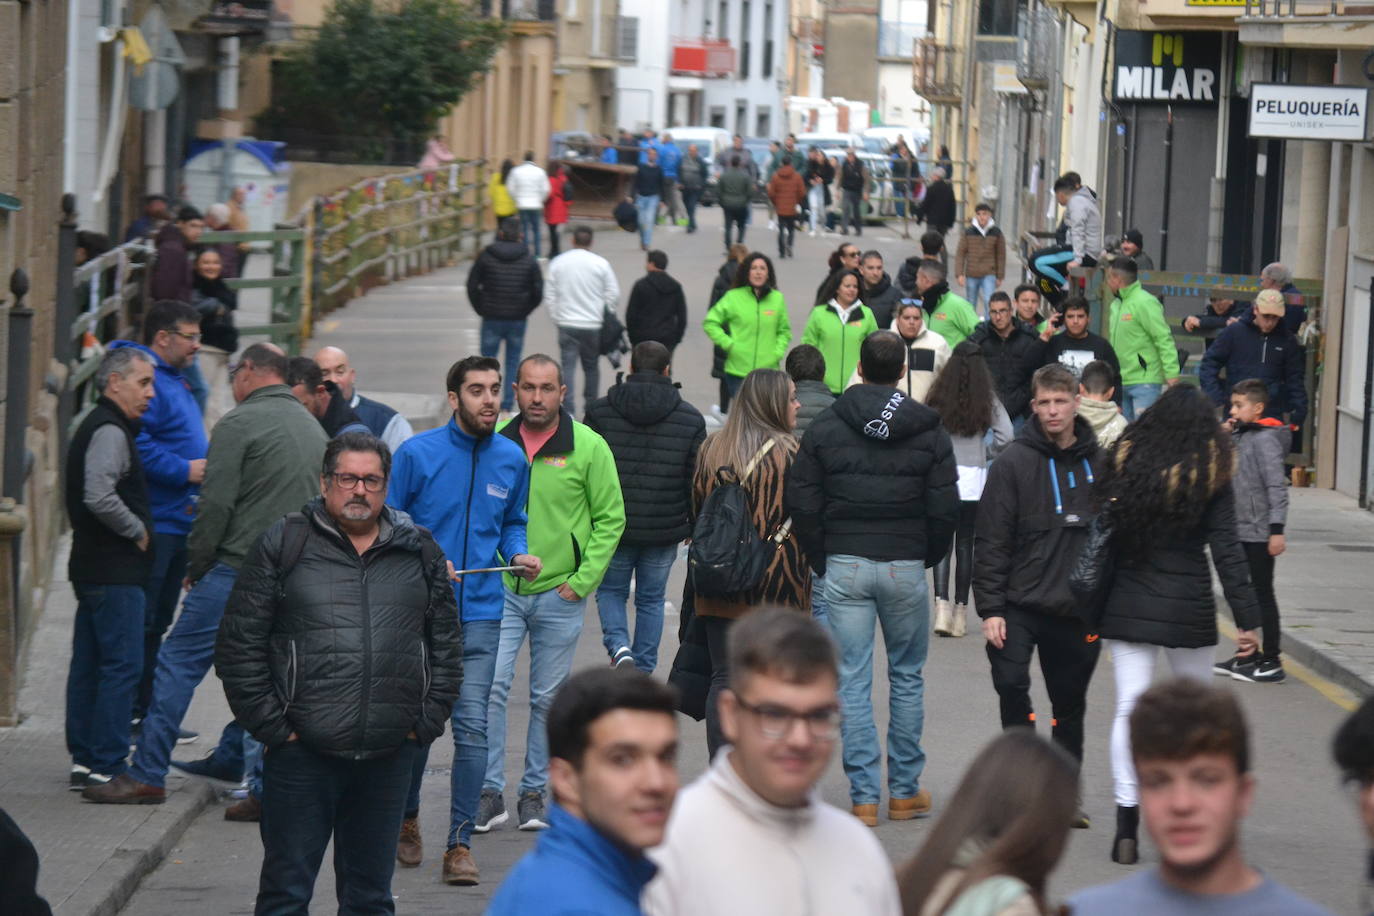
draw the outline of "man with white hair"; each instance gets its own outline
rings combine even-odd
[[[1283,294],[1285,303],[1285,312],[1282,323],[1285,332],[1296,336],[1307,317],[1307,311],[1302,294],[1294,284],[1292,270],[1282,263],[1274,262],[1265,266],[1260,273],[1260,289],[1274,289]],[[1246,320],[1251,320],[1255,312],[1252,305]]]
[[[347,353],[338,347],[326,346],[317,351],[313,359],[320,368],[325,380],[334,382],[352,410],[372,434],[383,440],[393,452],[414,434],[412,426],[404,416],[390,406],[360,395],[355,388],[356,370],[350,363]]]

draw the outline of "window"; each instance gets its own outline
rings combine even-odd
[[[747,101],[741,99],[736,101],[735,112],[735,124],[733,132],[742,136],[747,134],[748,129],[747,112]]]
[[[978,34],[982,36],[1014,36],[1016,32],[1017,10],[1019,5],[1023,5],[1023,0],[979,0],[978,13]]]
[[[751,42],[750,23],[751,5],[749,0],[744,0],[741,5],[740,30],[740,38],[741,48],[739,77],[746,80],[749,75]]]
[[[717,38],[720,40],[728,40],[728,21],[729,7],[728,0],[720,0],[718,5],[717,26]]]
[[[617,17],[617,32],[616,57],[621,60],[632,61],[637,60],[638,22],[638,17]]]
[[[755,136],[762,137],[770,137],[772,133],[771,126],[771,115],[770,110],[766,107],[760,107],[756,113],[756,127]]]
[[[711,106],[709,114],[709,126],[724,129],[726,125],[725,107],[721,106]]]
[[[765,4],[764,10],[762,38],[763,42],[763,57],[761,75],[766,79],[771,78],[774,66],[773,17],[774,11],[772,2]],[[767,132],[761,132],[758,136],[767,136]]]

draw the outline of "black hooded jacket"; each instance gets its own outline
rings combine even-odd
[[[270,748],[280,747],[294,731],[306,748],[326,756],[355,760],[376,758],[395,752],[412,731],[423,745],[442,734],[461,684],[462,666],[457,606],[441,551],[428,571],[423,568],[422,540],[430,537],[403,512],[385,507],[377,540],[361,557],[324,510],[320,497],[302,508],[309,525],[298,561],[282,570],[286,520],[278,520],[254,543],[229,597],[215,647],[215,666],[237,721]]]
[[[957,471],[950,440],[934,411],[890,386],[862,384],[851,387],[809,425],[789,473],[784,500],[812,566],[821,572],[826,554],[847,554],[877,561],[920,560],[933,567],[949,550],[959,511]]]
[[[1044,362],[1044,346],[1038,337],[1014,325],[1010,334],[1004,339],[987,321],[978,325],[968,339],[980,346],[994,379],[997,393],[1009,417],[1013,420],[1028,413],[1031,394],[1030,382],[1033,374]]]
[[[584,422],[607,441],[615,459],[625,506],[626,525],[620,543],[638,546],[664,546],[684,540],[692,534],[691,491],[697,452],[706,435],[703,416],[682,398],[675,384],[668,377],[651,373],[634,373],[612,386],[607,395],[590,403]]]
[[[681,343],[688,323],[688,317],[684,291],[680,283],[664,271],[650,271],[635,283],[629,299],[625,315],[626,329],[632,346],[643,341],[657,341],[671,350]]]
[[[1037,417],[1030,418],[1022,432],[991,465],[978,509],[972,583],[977,613],[983,618],[1004,616],[1007,608],[1060,617],[1078,615],[1080,606],[1068,587],[1068,577],[1079,555],[1094,515],[1093,484],[1102,467],[1102,455],[1090,424],[1082,417],[1074,417],[1074,443],[1062,450],[1047,438]]]
[[[498,239],[481,252],[468,274],[467,289],[469,300],[477,314],[485,319],[517,321],[526,319],[540,304],[543,291],[543,277],[536,262],[523,242]]]

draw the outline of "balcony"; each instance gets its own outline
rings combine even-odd
[[[1374,45],[1374,1],[1362,0],[1246,0],[1244,11],[1238,19],[1240,43],[1253,46],[1363,51]]]
[[[690,38],[673,38],[671,45],[671,57],[670,72],[675,75],[693,76],[705,78],[725,78],[733,76],[738,67],[737,51],[725,40]]]
[[[888,60],[906,60],[911,51],[916,40],[925,36],[927,31],[924,23],[915,23],[881,20],[879,24],[878,37],[878,58]]]
[[[964,78],[965,54],[963,49],[939,44],[935,38],[920,38],[915,41],[913,57],[913,91],[934,105],[948,104],[955,105],[961,103]]]
[[[1019,9],[1017,24],[1018,51],[1016,71],[1018,80],[1030,90],[1047,88],[1059,57],[1059,24],[1053,11],[1043,4],[1033,2]]]

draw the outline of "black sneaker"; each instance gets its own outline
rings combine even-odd
[[[1213,673],[1218,676],[1228,677],[1232,675],[1238,665],[1244,664],[1244,660],[1238,656],[1234,656],[1224,661],[1213,664]]]
[[[182,745],[193,743],[200,737],[198,732],[191,731],[183,728],[179,728],[176,743]]]
[[[1231,674],[1232,679],[1255,683],[1277,683],[1282,681],[1287,677],[1279,659],[1262,659],[1256,663],[1248,665],[1238,665]]]
[[[171,760],[170,766],[188,774],[226,782],[239,783],[243,778],[242,768],[232,768],[216,760],[216,756],[213,752],[205,757],[198,760],[191,761]]]
[[[481,793],[478,809],[473,828],[474,833],[488,833],[492,828],[503,824],[509,819],[502,793],[491,789],[484,788]]]
[[[80,791],[89,786],[99,786],[107,783],[113,778],[107,775],[92,772],[87,768],[79,764],[72,766],[69,776],[69,791]]]
[[[547,829],[548,825],[543,795],[538,792],[528,792],[521,795],[518,801],[518,829],[524,831],[531,831]]]
[[[630,647],[622,646],[613,654],[611,662],[611,668],[634,667],[634,659]]]

